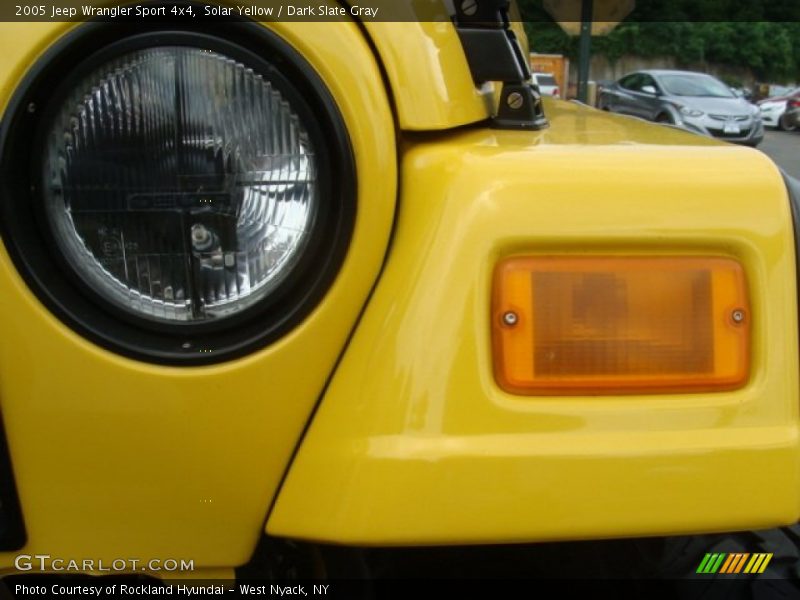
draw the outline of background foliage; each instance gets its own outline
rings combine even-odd
[[[592,53],[605,54],[612,62],[624,55],[648,57],[671,56],[683,65],[707,62],[750,68],[758,80],[776,83],[800,81],[800,3],[796,0],[637,0],[636,8],[629,17],[607,36],[592,38]],[[564,54],[574,59],[577,55],[578,39],[567,36],[543,9],[541,0],[518,0],[533,51]]]

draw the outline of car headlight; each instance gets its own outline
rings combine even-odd
[[[227,55],[194,47],[162,46],[133,51],[107,62],[82,79],[56,113],[48,130],[42,178],[46,215],[60,250],[86,284],[122,310],[153,319],[178,322],[222,319],[246,309],[273,291],[293,268],[306,245],[318,204],[316,152],[306,129],[289,101],[263,76]]]
[[[57,51],[19,98],[14,128],[3,139],[3,176],[18,185],[8,193],[16,207],[4,206],[7,223],[32,213],[24,226],[7,226],[15,255],[33,285],[72,326],[127,354],[161,360],[207,362],[237,355],[277,337],[301,319],[319,299],[343,260],[354,219],[354,170],[347,132],[330,94],[309,64],[284,42],[257,24],[240,22],[228,25],[215,23],[214,35],[167,30],[141,34],[131,29],[127,39],[102,43],[120,37],[120,26],[89,28],[75,40],[62,43],[86,59],[70,73],[63,64],[72,53]],[[41,157],[23,181],[18,155]],[[66,81],[54,91],[49,86],[57,74]],[[41,247],[50,247],[50,257],[42,256]],[[81,47],[98,45],[93,53]]]
[[[703,116],[704,112],[696,109],[692,109],[688,107],[680,107],[680,113],[685,116],[694,117],[698,117]]]

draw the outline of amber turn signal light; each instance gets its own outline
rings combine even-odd
[[[750,312],[743,269],[734,259],[715,257],[658,257],[567,256],[561,257],[512,257],[498,263],[494,276],[491,320],[495,377],[500,387],[510,393],[528,395],[597,395],[728,390],[743,386],[749,375]]]

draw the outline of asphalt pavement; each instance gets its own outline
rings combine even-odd
[[[766,154],[790,175],[800,180],[800,131],[786,132],[767,129],[763,142],[757,148]]]

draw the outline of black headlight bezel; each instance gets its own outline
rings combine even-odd
[[[311,65],[291,46],[272,31],[252,21],[212,22],[188,29],[162,22],[144,33],[132,23],[84,23],[64,36],[37,61],[10,101],[0,133],[0,233],[16,267],[39,299],[67,325],[97,344],[125,356],[162,364],[207,364],[241,357],[283,336],[309,314],[325,294],[343,262],[352,235],[356,210],[356,176],[354,155],[343,118],[332,95]],[[106,61],[135,50],[158,46],[191,46],[220,52],[268,76],[302,119],[317,150],[319,202],[308,243],[297,265],[276,290],[254,306],[217,322],[171,324],[140,318],[115,306],[88,287],[59,250],[45,218],[43,194],[39,183],[46,127],[73,85]],[[54,91],[52,81],[60,82]]]

